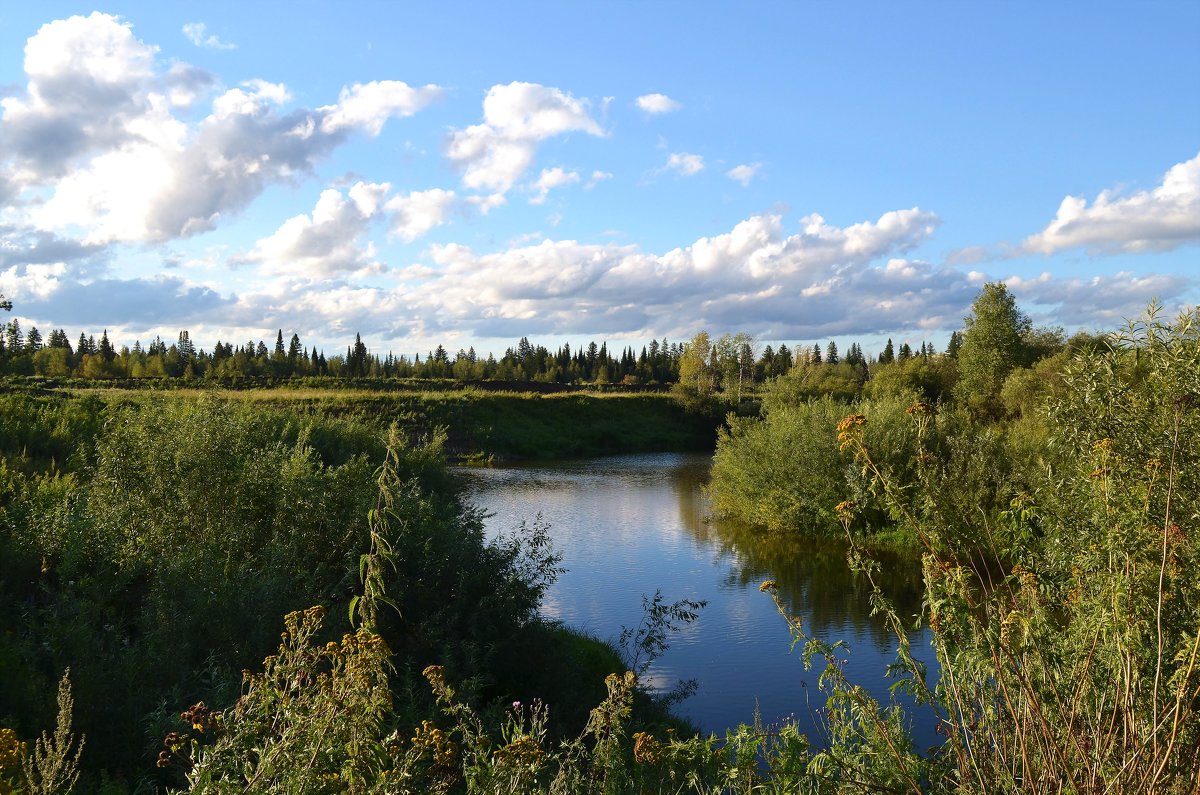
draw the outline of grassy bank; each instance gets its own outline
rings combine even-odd
[[[351,389],[275,389],[229,390],[175,389],[168,394],[139,390],[87,389],[57,390],[50,394],[97,398],[107,402],[140,402],[179,398],[192,399],[205,392],[236,402],[245,402],[321,416],[358,419],[369,426],[381,429],[395,421],[411,439],[429,437],[438,427],[447,430],[447,453],[454,459],[548,459],[641,452],[704,450],[714,447],[718,418],[685,412],[669,395],[657,393],[621,393],[567,392],[550,394],[484,391],[473,389],[397,392]]]

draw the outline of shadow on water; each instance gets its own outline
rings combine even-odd
[[[828,641],[845,640],[851,648],[844,671],[884,704],[890,700],[885,669],[894,660],[897,643],[880,617],[870,615],[869,582],[847,569],[845,543],[762,533],[708,518],[703,490],[711,459],[694,453],[618,457],[465,471],[474,501],[491,514],[488,532],[503,533],[541,513],[568,570],[547,595],[544,613],[610,640],[640,619],[641,596],[661,589],[668,601],[685,598],[709,601],[699,620],[673,638],[670,650],[650,670],[653,684],[668,687],[679,679],[698,679],[700,690],[677,709],[707,732],[717,733],[753,719],[756,709],[767,723],[792,716],[819,742],[820,711],[825,696],[816,689],[820,670],[806,671],[772,600],[758,589],[763,580],[776,580],[783,603],[809,631]],[[905,621],[919,612],[922,592],[919,561],[888,558],[880,571],[880,584]],[[918,749],[937,742],[929,714],[916,712],[913,732]],[[925,631],[910,635],[917,656],[937,671]]]

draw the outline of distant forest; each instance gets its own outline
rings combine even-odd
[[[171,345],[157,337],[147,346],[114,347],[105,331],[98,337],[81,333],[74,345],[64,330],[56,329],[44,338],[35,325],[25,332],[15,319],[0,327],[0,374],[99,379],[128,378],[284,378],[304,376],[395,378],[452,378],[464,381],[518,381],[567,384],[673,384],[679,381],[680,364],[692,343],[653,339],[639,351],[630,346],[616,352],[604,342],[574,349],[565,343],[553,351],[524,337],[498,359],[491,353],[481,358],[472,347],[452,355],[442,346],[414,358],[390,353],[382,356],[369,350],[359,334],[343,353],[328,356],[314,347],[306,347],[295,333],[286,343],[281,329],[271,347],[261,340],[239,344],[217,341],[210,352],[197,346],[185,329]],[[879,357],[867,359],[858,343],[853,343],[840,355],[836,342],[792,349],[785,344],[758,348],[746,334],[726,335],[706,344],[710,371],[724,375],[725,382],[760,383],[790,371],[795,364],[844,364],[856,369],[865,381],[868,365],[937,355],[934,345],[923,342],[916,351],[906,343],[895,349],[890,339]],[[955,332],[945,353],[953,357],[962,337]]]

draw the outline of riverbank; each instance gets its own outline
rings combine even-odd
[[[277,408],[301,416],[319,416],[354,420],[381,431],[394,422],[411,439],[429,438],[440,428],[446,432],[446,453],[453,460],[467,463],[512,460],[545,460],[627,453],[713,450],[720,417],[689,413],[667,394],[648,392],[586,392],[486,391],[476,388],[381,391],[370,389],[284,388],[238,389],[179,388],[166,391],[89,386],[71,387],[47,384],[9,383],[7,400],[48,402],[90,399],[98,402],[89,414],[109,404],[188,399],[210,396],[225,400]]]

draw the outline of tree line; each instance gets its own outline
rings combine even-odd
[[[758,347],[752,337],[741,332],[711,339],[706,331],[686,342],[653,339],[638,350],[633,346],[611,349],[606,341],[573,347],[567,342],[552,350],[523,337],[500,356],[478,354],[473,346],[451,354],[442,344],[423,355],[379,354],[368,349],[359,333],[344,352],[327,356],[324,350],[304,345],[296,332],[286,342],[282,328],[277,333],[273,347],[258,339],[239,344],[218,340],[210,351],[198,346],[186,329],[170,344],[157,335],[148,345],[114,346],[105,329],[98,337],[82,332],[74,343],[61,327],[44,336],[35,325],[25,331],[17,318],[0,326],[0,374],[93,379],[140,378],[224,379],[242,377],[347,377],[441,379],[579,384],[666,385],[679,383],[682,368],[689,377],[707,381],[707,391],[740,393],[746,386],[764,383],[802,365],[849,366],[863,383],[870,377],[870,366],[939,356],[932,343],[923,342],[914,350],[905,342],[895,349],[890,338],[878,357],[868,357],[856,341],[841,354],[836,341],[792,348],[785,344]],[[954,357],[962,335],[955,331],[944,354]]]

